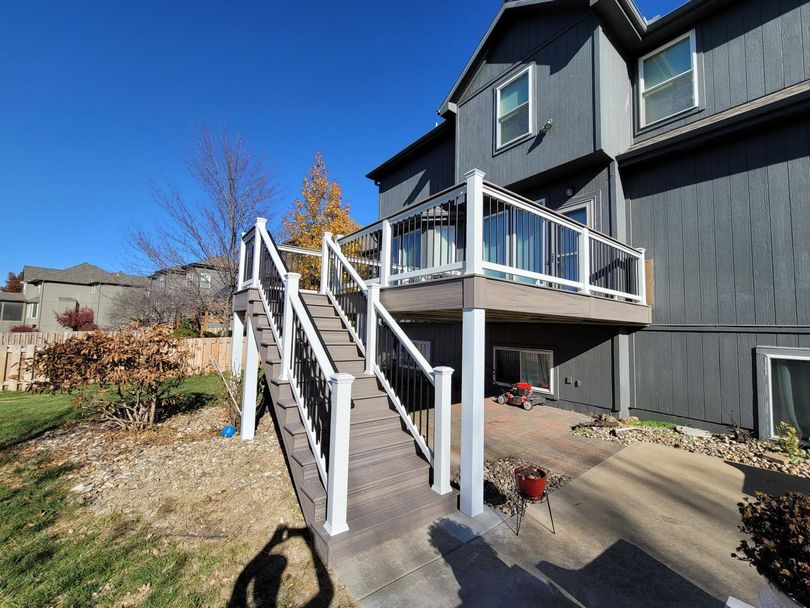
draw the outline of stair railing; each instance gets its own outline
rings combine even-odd
[[[299,293],[299,273],[289,272],[272,237],[266,229],[265,220],[259,218],[254,231],[250,232],[254,245],[251,285],[259,291],[263,308],[281,353],[281,370],[280,379],[289,381],[290,391],[298,409],[319,475],[326,489],[327,499],[327,514],[324,527],[331,536],[347,531],[348,478],[352,375],[336,372]],[[254,332],[253,338],[256,344],[261,344],[261,337]],[[250,403],[250,398],[243,401],[243,412]],[[255,411],[255,392],[252,401]]]
[[[323,238],[321,289],[331,300],[352,335],[365,354],[367,373],[376,375],[418,446],[434,470],[433,490],[442,495],[450,492],[451,408],[451,385],[453,369],[446,367],[432,367],[380,301],[380,284],[366,283],[344,254],[329,232]]]

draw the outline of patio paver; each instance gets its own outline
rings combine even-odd
[[[485,458],[489,460],[509,456],[514,456],[573,478],[577,477],[624,448],[622,444],[603,441],[570,434],[570,428],[578,423],[589,420],[589,416],[547,405],[536,407],[530,412],[514,406],[500,405],[492,398],[486,398],[485,403]],[[461,428],[461,404],[454,404],[453,409],[452,431],[453,441],[453,463],[457,466],[459,461]]]

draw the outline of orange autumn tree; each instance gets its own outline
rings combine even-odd
[[[317,152],[313,163],[303,180],[301,197],[296,199],[292,207],[282,221],[286,242],[291,245],[307,249],[320,251],[324,232],[346,235],[358,230],[359,226],[350,216],[350,204],[343,200],[341,186],[335,181],[330,181],[326,164],[321,154]],[[288,268],[301,274],[301,288],[312,289],[318,286],[320,274],[320,259],[312,256],[298,256],[292,261],[288,254],[287,261]]]

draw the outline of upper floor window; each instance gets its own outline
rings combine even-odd
[[[498,148],[504,146],[532,133],[532,72],[529,66],[496,89],[496,142]]]
[[[640,125],[644,127],[698,106],[697,68],[695,34],[694,30],[643,57],[639,61]]]
[[[206,289],[210,289],[212,285],[212,275],[209,273],[200,273],[200,284],[201,288]]]

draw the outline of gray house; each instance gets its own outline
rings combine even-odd
[[[95,323],[102,329],[112,328],[115,324],[112,312],[116,301],[123,296],[148,287],[148,279],[138,276],[109,272],[88,263],[82,263],[65,269],[55,269],[32,266],[25,266],[23,270],[24,286],[22,295],[25,303],[24,319],[14,325],[24,324],[34,327],[39,331],[48,332],[65,330],[56,321],[56,315],[76,306],[89,307],[95,312]]]
[[[486,180],[646,252],[652,322],[645,327],[524,321],[504,315],[487,323],[485,354],[489,393],[518,378],[528,379],[560,406],[576,410],[616,412],[716,429],[735,421],[765,437],[773,434],[772,420],[786,419],[810,436],[810,161],[808,157],[810,84],[810,4],[805,0],[691,0],[671,13],[648,24],[630,0],[550,1],[506,1],[438,110],[444,122],[368,174],[379,186],[380,218],[392,217],[460,182],[471,168],[484,171]],[[407,323],[408,334],[429,346],[432,362],[461,370],[462,328],[459,322],[437,319],[428,323]]]
[[[299,500],[321,556],[331,562],[456,508],[450,481],[452,402],[461,401],[460,510],[474,517],[483,511],[485,399],[522,380],[562,408],[680,422],[715,430],[735,421],[767,438],[782,419],[810,433],[810,0],[690,0],[669,15],[646,23],[630,0],[517,0],[504,3],[438,110],[444,122],[368,174],[379,186],[379,220],[347,236],[324,235],[321,251],[302,251],[275,243],[262,218],[243,236],[234,305],[233,371],[242,368],[242,332],[247,333],[241,436],[254,437],[257,369],[261,361]],[[287,254],[317,257],[321,271],[318,292],[302,289]]]

